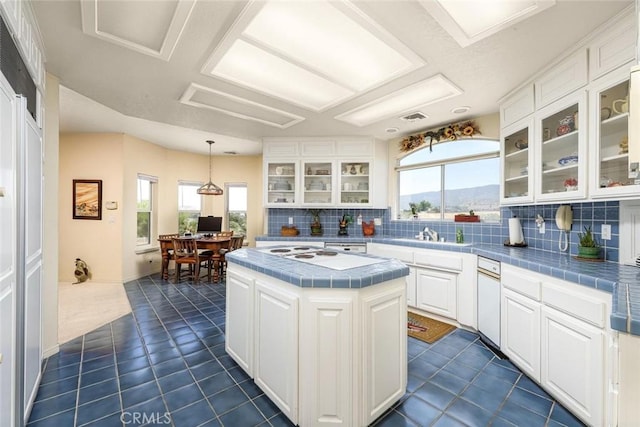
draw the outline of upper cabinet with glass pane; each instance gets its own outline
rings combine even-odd
[[[340,161],[338,166],[340,171],[340,175],[338,188],[339,200],[339,204],[362,205],[368,205],[370,202],[370,186],[371,166],[370,162],[354,161]]]
[[[530,202],[533,200],[533,180],[534,171],[533,164],[534,143],[533,130],[533,120],[530,118],[515,123],[507,127],[503,131],[503,135],[501,147],[501,153],[503,177],[501,192],[501,203],[506,204],[510,204]]]
[[[501,204],[520,204],[533,202],[569,202],[587,199],[638,197],[640,186],[628,179],[629,72],[636,58],[635,15],[631,5],[595,32],[555,65],[535,75],[501,102],[502,168]],[[514,150],[515,141],[524,141],[525,134],[530,138],[526,148]],[[525,121],[529,119],[533,119],[533,128]],[[524,120],[520,118],[531,110]],[[529,188],[527,197],[524,188]],[[529,163],[525,171],[526,158]]]
[[[265,181],[267,185],[265,200],[265,204],[269,205],[290,206],[296,204],[297,172],[297,162],[293,161],[270,161],[265,164],[265,170],[266,174]]]
[[[360,137],[327,139],[307,137],[308,138],[265,138],[263,143],[265,183],[265,205],[269,207],[369,207],[384,208],[388,207],[387,194],[387,177],[386,173],[372,174],[373,170],[387,171],[388,148],[386,142]]]
[[[329,205],[333,204],[334,169],[332,161],[303,161],[302,168],[304,172],[303,185],[303,194],[302,203],[308,205]]]
[[[593,150],[590,169],[593,173],[590,178],[591,195],[595,198],[608,197],[638,196],[640,189],[640,185],[634,184],[634,180],[628,177],[629,158],[628,149],[629,103],[629,70],[625,67],[598,80],[594,85],[590,93],[591,117],[595,117],[590,128],[590,146]]]
[[[587,126],[580,125],[587,122],[586,107],[586,91],[580,90],[575,93],[560,100],[540,110],[536,116],[536,121],[539,151],[536,156],[535,169],[538,178],[535,184],[536,200],[573,200],[583,198],[587,195],[586,171],[587,163],[586,143]]]

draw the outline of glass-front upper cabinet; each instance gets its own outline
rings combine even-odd
[[[533,131],[533,119],[528,118],[517,122],[503,129],[502,132],[503,137],[501,150],[502,162],[502,181],[501,204],[519,204],[533,201],[533,154],[535,150]]]
[[[637,197],[640,185],[636,185],[628,176],[628,166],[629,85],[629,71],[627,66],[620,70],[610,74],[599,80],[590,92],[590,104],[593,109],[590,116],[598,119],[592,122],[590,134],[590,145],[594,150],[591,160],[591,190],[591,197],[613,197],[633,195]]]
[[[302,203],[306,205],[328,205],[334,203],[333,196],[334,175],[333,170],[333,161],[302,161],[303,185],[302,191],[303,195]]]
[[[371,170],[371,166],[370,162],[364,161],[340,161],[338,165],[340,175],[338,192],[339,196],[339,203],[342,205],[355,205],[370,204],[370,192],[371,182],[370,178]]]
[[[297,163],[294,161],[268,161],[265,169],[267,186],[265,203],[268,205],[279,206],[292,205],[296,204],[296,189],[297,183],[296,179]]]
[[[587,165],[586,146],[587,136],[586,92],[581,90],[540,110],[537,115],[536,126],[538,147],[535,156],[536,177],[535,181],[536,195],[536,200],[573,200],[586,197],[587,192],[586,171]]]

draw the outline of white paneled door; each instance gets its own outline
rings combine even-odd
[[[24,221],[24,317],[24,400],[27,408],[35,398],[39,382],[40,368],[42,358],[41,331],[42,243],[42,218],[43,156],[42,133],[35,121],[27,112],[26,107],[21,109],[25,116],[22,127],[23,135],[21,142],[24,150],[22,154],[24,169],[21,175],[23,179],[24,198],[23,209],[20,216]],[[25,413],[30,412],[25,407]]]
[[[0,75],[0,243],[0,299],[0,419],[8,425],[14,425],[15,383],[15,356],[14,352],[15,340],[14,332],[16,328],[15,322],[16,250],[16,212],[15,151],[15,106],[17,101],[13,92],[6,81]]]
[[[43,156],[42,131],[26,109],[26,99],[15,94],[4,77],[0,74],[0,243],[0,338],[0,425],[17,426],[25,423],[38,388],[42,356],[41,321],[42,253],[42,218]]]

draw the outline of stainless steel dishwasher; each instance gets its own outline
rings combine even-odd
[[[500,270],[500,262],[480,256],[478,256],[477,275],[477,319],[478,329],[481,339],[494,351],[499,352],[500,346],[501,297]]]

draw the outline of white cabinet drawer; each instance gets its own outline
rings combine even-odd
[[[566,313],[590,323],[600,328],[604,327],[606,323],[606,316],[607,308],[605,302],[573,290],[565,287],[561,283],[555,284],[545,282],[542,286],[542,297],[544,304],[555,308],[558,310]],[[574,284],[566,283],[566,286],[573,288]]]
[[[416,251],[414,255],[415,260],[415,264],[455,271],[462,271],[462,258],[458,255],[442,253],[435,251]]]
[[[525,271],[518,271],[503,265],[501,277],[501,282],[503,286],[537,301],[541,301],[541,279],[536,275],[532,275],[531,272]]]
[[[394,258],[406,263],[410,264],[414,264],[414,254],[412,250],[406,249],[399,247],[395,247],[391,245],[384,245],[383,247],[373,251],[369,250],[367,252],[376,255],[390,258]]]

